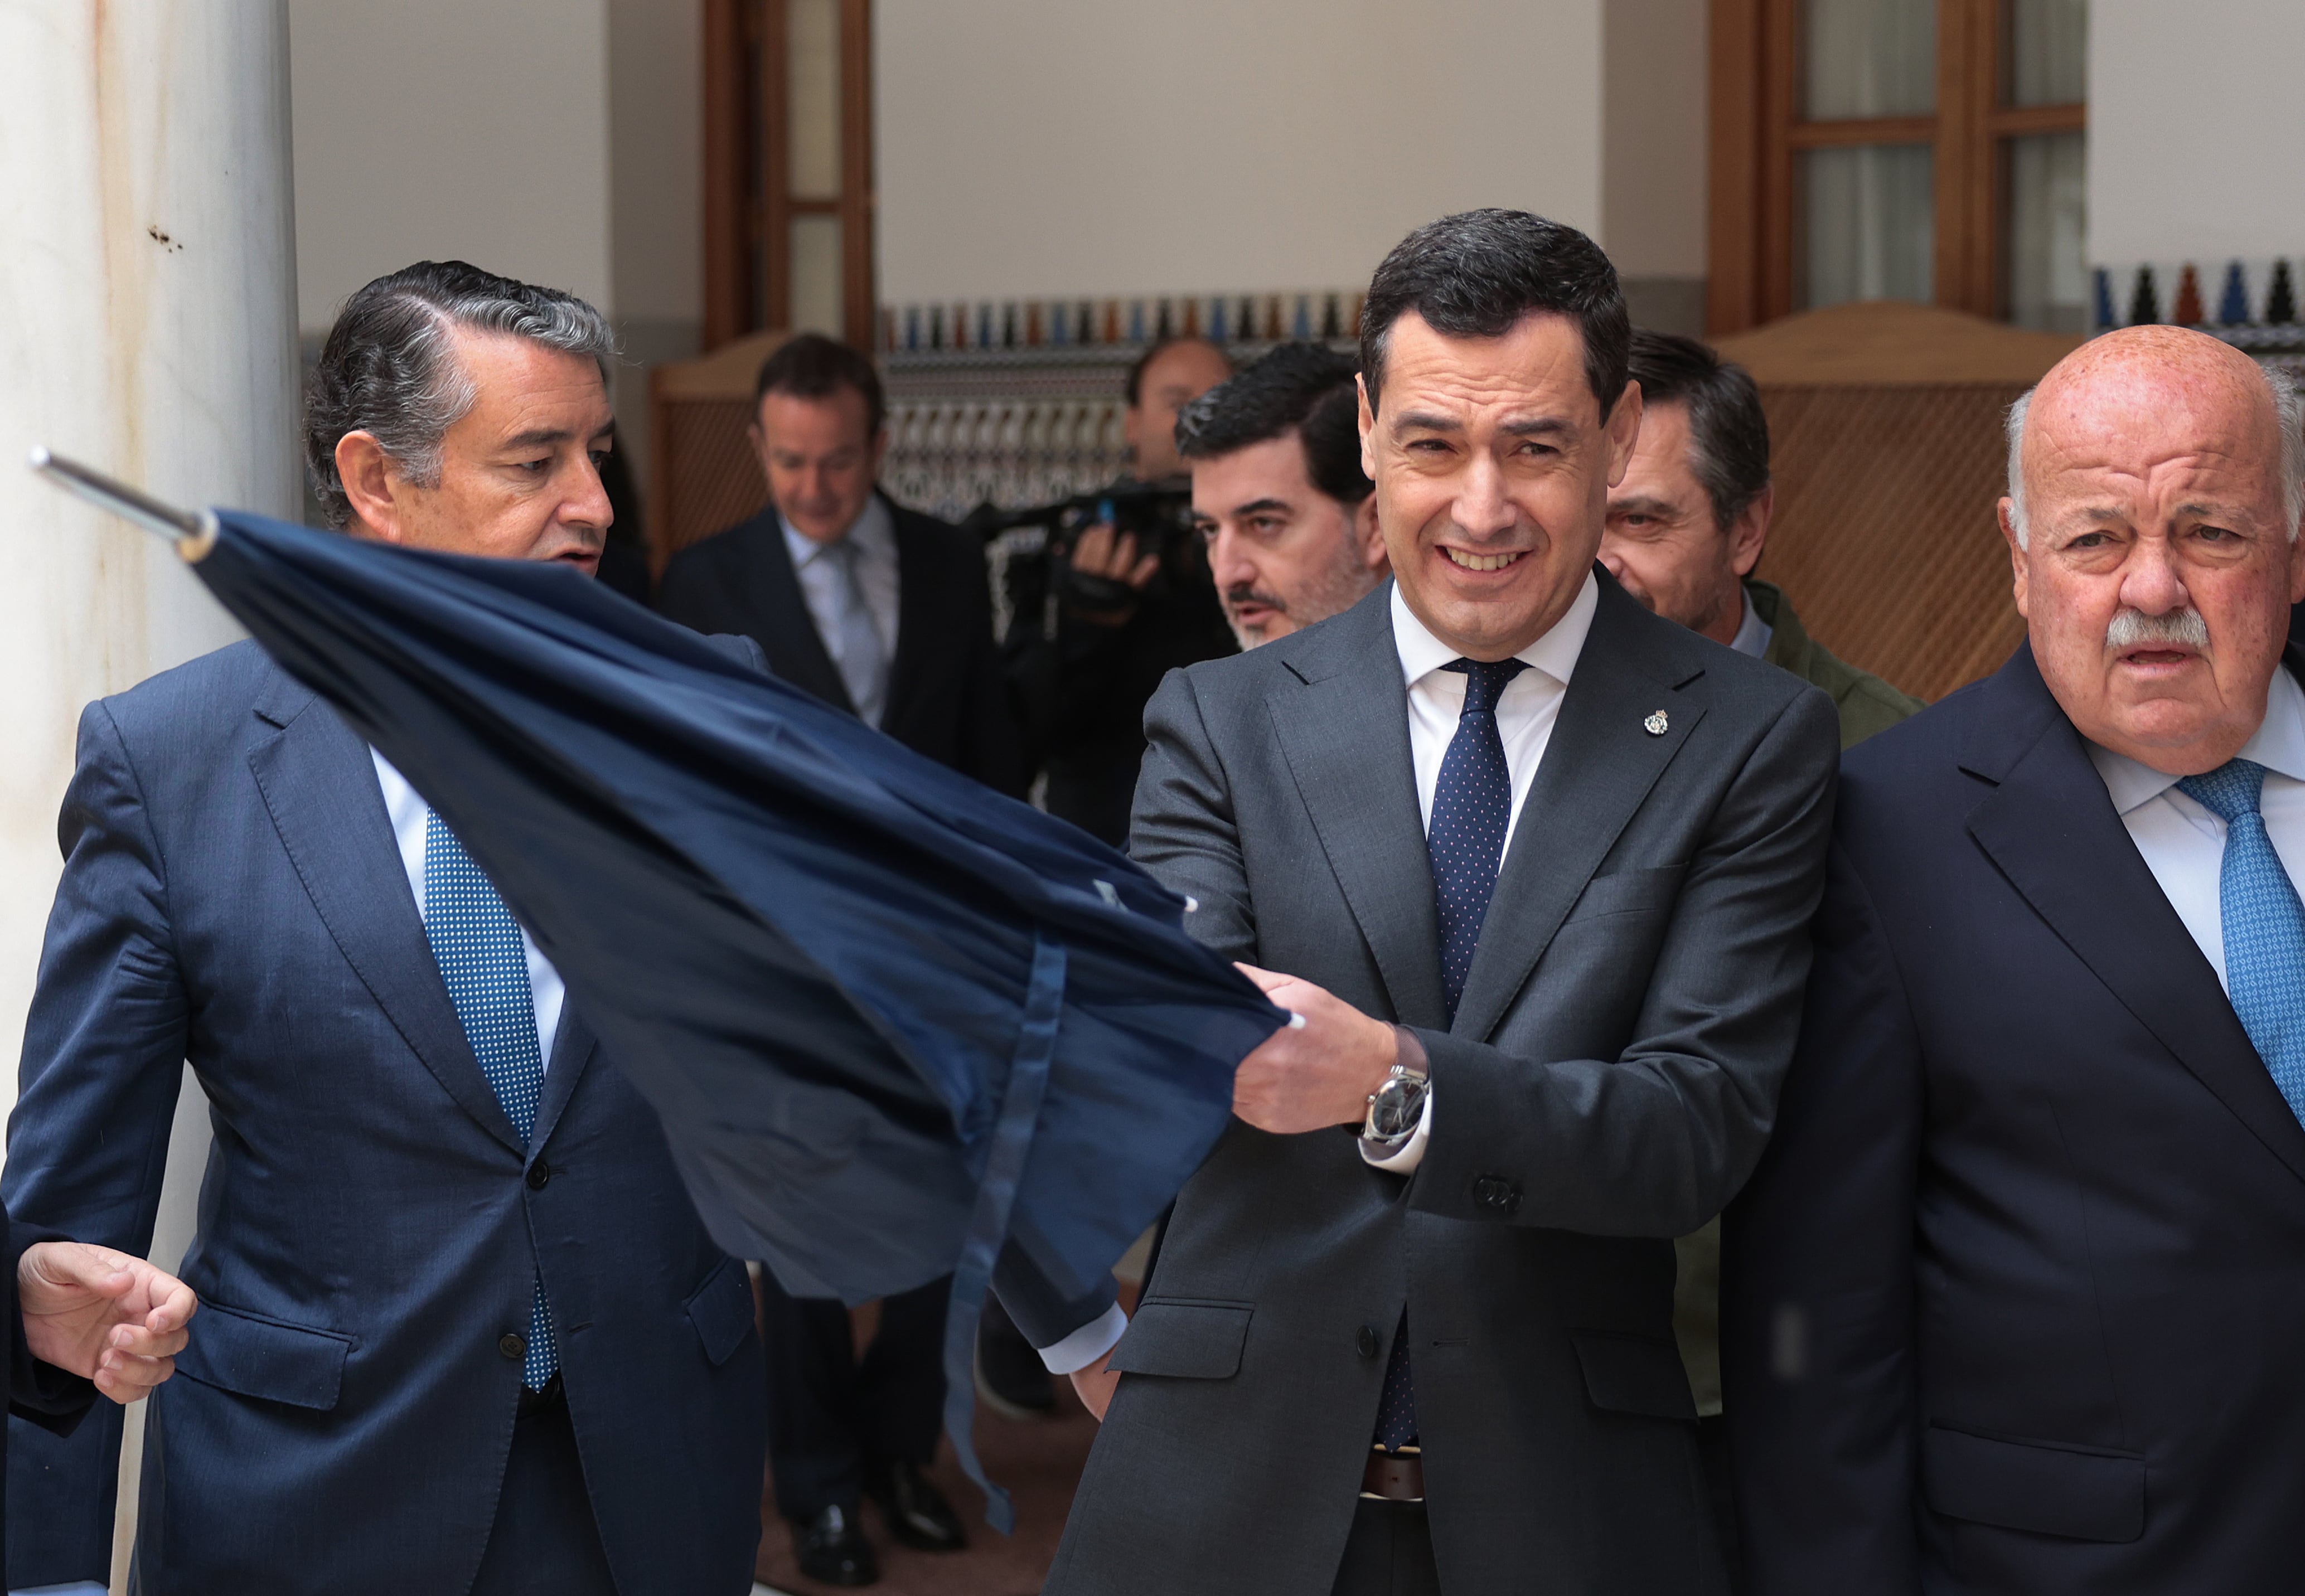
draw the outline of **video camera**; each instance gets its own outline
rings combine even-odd
[[[1178,544],[1197,546],[1191,514],[1190,480],[1180,477],[1151,483],[1122,482],[1041,505],[1003,512],[988,504],[971,513],[961,525],[989,541],[1008,531],[1031,526],[1046,529],[1050,554],[1067,553],[1083,531],[1096,524],[1110,524],[1118,534],[1134,534],[1139,552],[1158,554],[1166,567]]]

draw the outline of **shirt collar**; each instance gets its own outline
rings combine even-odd
[[[889,557],[894,554],[894,522],[886,503],[876,490],[869,498],[863,512],[838,541],[849,540],[866,557]],[[779,510],[778,522],[796,569],[809,565],[830,545],[821,544],[795,530]]]
[[[2305,692],[2284,666],[2277,667],[2268,691],[2266,717],[2238,754],[2286,778],[2305,782]],[[2087,745],[2090,759],[2105,782],[2117,812],[2124,816],[2171,789],[2181,779],[2092,743]]]
[[[1748,592],[1739,585],[1739,597],[1742,613],[1739,627],[1729,645],[1732,649],[1756,658],[1765,658],[1773,633],[1773,628],[1760,617]]]
[[[1514,656],[1565,687],[1569,683],[1589,632],[1598,602],[1597,582],[1589,570],[1578,592],[1567,612],[1552,628]],[[1406,686],[1413,687],[1419,680],[1463,656],[1433,636],[1408,607],[1396,581],[1391,585],[1390,606],[1393,634]]]

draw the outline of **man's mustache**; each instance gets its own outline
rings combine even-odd
[[[1235,608],[1250,604],[1259,605],[1283,615],[1288,613],[1288,606],[1279,598],[1257,590],[1246,584],[1238,584],[1226,590],[1223,597],[1227,608]]]
[[[2183,646],[2206,653],[2211,642],[2205,621],[2198,610],[2190,607],[2159,615],[2148,615],[2131,607],[2119,610],[2107,627],[2105,645],[2109,650],[2117,651],[2153,645]]]

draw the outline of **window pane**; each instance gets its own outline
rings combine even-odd
[[[1937,0],[1806,0],[1804,117],[1817,120],[1931,115],[1935,109]]]
[[[840,0],[786,0],[787,54],[788,193],[796,199],[836,199],[840,188]]]
[[[2086,99],[2087,0],[2008,0],[2007,81],[2003,98],[2012,106],[2079,104]]]
[[[842,224],[837,216],[804,215],[790,218],[790,328],[795,332],[812,331],[836,337],[844,336],[842,272]]]
[[[1797,262],[1802,269],[1795,297],[1797,308],[1818,308],[1858,300],[1885,299],[1927,301],[1933,295],[1934,238],[1934,150],[1930,145],[1825,148],[1801,152],[1799,167],[1803,226]]]
[[[2009,140],[2008,280],[2010,320],[2019,326],[2077,334],[2088,332],[2088,295],[2086,239],[2085,134],[2074,132]]]

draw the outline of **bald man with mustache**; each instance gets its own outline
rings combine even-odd
[[[1847,754],[1803,1030],[1768,1154],[1727,1218],[1722,1334],[1730,1434],[1751,1586],[1756,1592],[2279,1592],[2296,1589],[2305,1396],[2305,656],[2284,643],[2290,606],[2305,596],[2305,441],[2294,388],[2212,337],[2162,326],[2112,333],[2077,350],[2012,412],[2009,494],[1999,505],[2029,639],[2003,670]]]

